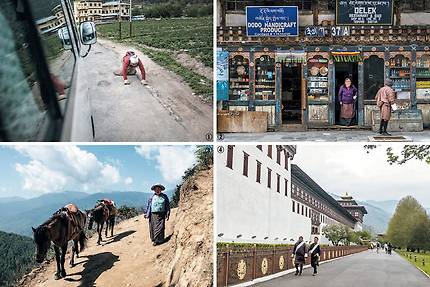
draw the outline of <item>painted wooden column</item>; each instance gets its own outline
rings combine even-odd
[[[335,116],[336,110],[335,111],[336,103],[336,95],[335,74],[335,67],[334,62],[331,58],[330,60],[331,55],[329,55],[328,70],[329,68],[329,82],[328,80],[329,88],[328,90],[329,94],[329,102],[328,115],[329,125],[334,125],[336,120],[336,114]]]
[[[364,69],[363,58],[360,59],[362,59],[358,64],[358,96],[359,94],[358,99],[358,126],[364,126],[364,85],[368,83],[364,83]],[[362,57],[362,52],[361,55]]]
[[[255,96],[254,92],[255,80],[255,76],[254,49],[251,48],[249,58],[250,56],[249,79],[250,83],[249,87],[250,91],[249,92],[248,111],[255,111]]]
[[[275,98],[276,102],[275,107],[275,125],[279,127],[282,123],[282,95],[281,86],[282,76],[282,72],[281,63],[276,63],[276,60],[275,61],[275,81],[276,79],[275,86]],[[275,54],[275,58],[276,59],[276,55]]]
[[[416,80],[417,68],[416,70],[417,61],[416,46],[412,48],[411,55],[412,68],[411,73],[411,108],[412,110],[416,110],[417,108],[417,103],[416,84]]]
[[[306,128],[309,121],[309,116],[308,112],[309,108],[308,103],[308,90],[307,86],[308,84],[307,80],[308,72],[307,59],[307,55],[305,58],[305,61],[302,66],[302,72],[303,82],[304,84],[302,88],[304,89],[304,95],[302,99],[303,103],[302,104],[304,107],[304,109],[302,109],[303,121],[302,119],[303,125],[306,126]]]

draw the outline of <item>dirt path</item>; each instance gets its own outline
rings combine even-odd
[[[115,287],[119,286],[124,287],[149,287],[156,286],[162,282],[166,277],[165,270],[158,271],[161,264],[160,257],[171,248],[171,241],[162,245],[154,247],[149,239],[148,224],[147,220],[142,215],[120,223],[116,228],[113,238],[109,238],[103,242],[101,246],[97,246],[96,242],[97,240],[96,235],[89,239],[87,248],[75,262],[77,264],[74,268],[70,268],[68,264],[70,257],[66,255],[66,271],[68,275],[65,279],[55,280],[54,276],[56,269],[55,259],[48,265],[37,271],[33,271],[20,286],[25,287],[66,287],[73,286],[88,287],[90,286]],[[172,234],[176,213],[176,209],[173,208],[171,218],[167,223],[166,232],[166,236]]]
[[[94,45],[91,52],[84,62],[83,67],[86,71],[90,98],[96,130],[96,141],[204,141],[207,133],[212,131],[213,112],[211,106],[203,102],[198,96],[194,95],[192,89],[177,75],[163,68],[141,53],[125,45],[112,42],[105,39],[99,39],[98,43]],[[121,68],[121,59],[127,50],[134,50],[143,61],[147,74],[148,87],[141,85],[137,78],[133,76],[129,78],[131,85],[124,86],[122,77],[113,76],[113,71]]]

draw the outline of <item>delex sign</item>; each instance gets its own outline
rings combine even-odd
[[[337,0],[336,11],[336,25],[392,25],[393,21],[393,0]]]
[[[298,20],[298,6],[272,6],[268,7],[256,6],[246,6],[247,32],[247,36],[262,37],[279,37],[298,36],[298,29],[299,25]]]

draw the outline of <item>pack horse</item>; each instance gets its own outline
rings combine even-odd
[[[55,276],[57,280],[66,277],[66,272],[64,266],[66,253],[69,241],[73,241],[71,261],[69,266],[74,267],[74,254],[79,259],[79,252],[84,250],[87,238],[84,232],[84,227],[86,223],[86,215],[73,204],[69,204],[56,212],[45,222],[36,228],[32,228],[34,241],[36,245],[36,261],[41,264],[45,259],[52,242],[54,246],[57,269]]]

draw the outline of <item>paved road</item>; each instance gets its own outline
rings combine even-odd
[[[368,142],[370,137],[376,136],[377,134],[373,132],[364,130],[344,131],[334,131],[330,130],[326,131],[314,131],[301,132],[278,132],[256,133],[230,133],[222,134],[223,140],[219,142],[246,142],[250,141],[255,142],[269,142],[292,141],[304,141],[327,142]],[[394,132],[391,134],[394,136],[404,136],[415,142],[426,142],[430,141],[430,130],[426,130],[423,132],[406,133]]]
[[[299,277],[292,274],[287,275],[262,283],[254,285],[264,287],[286,286],[291,287],[312,287],[316,286],[321,287],[364,287],[430,287],[430,279],[408,262],[395,253],[392,256],[381,253],[377,255],[375,251],[370,251],[357,254],[331,262],[321,264],[318,276],[313,277],[311,269],[305,269],[303,275]]]
[[[104,39],[99,39],[98,43],[93,46],[92,50],[84,62],[88,75],[87,80],[88,81],[90,102],[94,118],[96,134],[96,141],[144,141],[148,142],[159,141],[205,141],[206,134],[212,131],[213,114],[211,105],[203,102],[200,98],[194,95],[192,89],[182,81],[180,77],[158,65],[137,50],[125,45],[113,43]],[[121,60],[127,50],[134,50],[143,61],[147,75],[148,86],[143,86],[135,75],[128,77],[132,85],[124,86],[122,77],[114,76],[113,72],[121,68]]]

